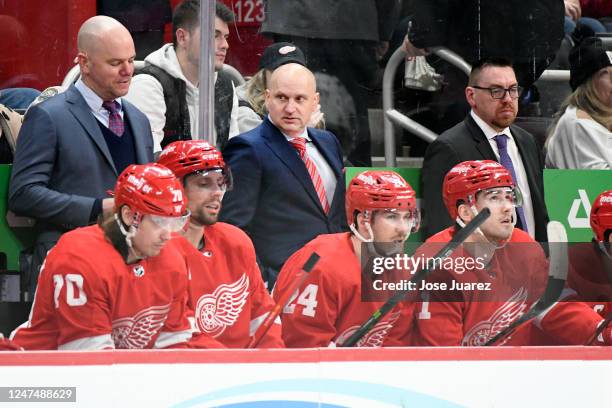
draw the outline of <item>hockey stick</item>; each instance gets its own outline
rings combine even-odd
[[[313,252],[305,263],[302,268],[303,275],[294,281],[290,288],[289,287],[270,311],[265,319],[257,329],[247,347],[248,348],[255,348],[263,338],[288,302],[290,297],[301,285],[305,280],[309,273],[314,267],[321,257],[315,252]]]
[[[550,246],[550,252],[549,271],[547,285],[543,294],[538,300],[528,311],[487,341],[484,345],[489,346],[494,345],[512,334],[520,326],[528,322],[542,313],[552,306],[558,299],[564,288],[568,270],[568,260],[567,235],[564,225],[557,221],[550,221],[547,226],[548,241],[555,244]]]
[[[336,346],[341,347],[353,347],[366,334],[389,312],[401,301],[410,290],[399,290],[394,293],[392,297],[388,300],[377,310],[373,313],[369,319],[365,322],[344,342]],[[428,261],[436,263],[434,260],[444,260],[476,230],[491,214],[489,208],[485,208],[463,228],[455,233],[452,241],[448,243],[436,254]],[[409,282],[419,282],[425,279],[430,272],[429,262],[428,264],[416,272]]]
[[[592,344],[597,338],[606,328],[610,323],[612,320],[612,312],[609,312],[604,319],[597,328],[597,329],[590,338],[587,342],[586,345],[592,345]]]

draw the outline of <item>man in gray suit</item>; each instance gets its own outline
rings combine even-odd
[[[17,214],[36,218],[37,235],[29,276],[24,277],[22,284],[24,290],[34,290],[40,266],[48,250],[54,246],[63,232],[95,222],[100,214],[112,211],[114,199],[108,197],[107,191],[112,189],[118,176],[124,168],[133,163],[143,164],[153,160],[152,136],[148,120],[141,112],[122,98],[128,91],[134,68],[135,51],[133,41],[127,29],[114,19],[104,16],[96,16],[87,20],[81,27],[78,34],[78,53],[77,58],[82,77],[65,92],[31,108],[25,118],[17,145],[9,192],[9,208]]]

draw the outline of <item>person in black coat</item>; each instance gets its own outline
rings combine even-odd
[[[520,90],[513,68],[508,60],[492,58],[478,61],[473,68],[464,94],[472,110],[463,121],[441,134],[428,148],[425,155],[422,171],[423,195],[425,201],[424,222],[425,236],[429,236],[453,224],[442,201],[441,185],[445,175],[455,165],[466,160],[495,160],[507,167],[502,156],[502,148],[507,153],[515,171],[515,181],[521,190],[523,196],[522,217],[517,210],[517,227],[527,232],[538,241],[547,241],[546,228],[548,216],[544,199],[543,178],[544,161],[533,136],[524,130],[512,125],[517,115]],[[501,140],[505,141],[504,146],[500,146]]]

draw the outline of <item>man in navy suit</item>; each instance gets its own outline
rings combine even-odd
[[[26,116],[18,139],[9,192],[9,208],[17,214],[36,218],[37,237],[29,276],[24,277],[23,288],[34,290],[40,266],[48,250],[55,245],[61,234],[69,230],[95,222],[100,214],[112,212],[114,201],[106,192],[112,190],[118,176],[124,168],[133,163],[143,164],[152,161],[153,144],[149,122],[141,112],[122,98],[128,91],[134,68],[135,49],[131,36],[125,27],[111,17],[95,16],[86,21],[78,32],[78,59],[82,78],[67,90],[31,108]]]
[[[320,234],[335,233],[346,229],[344,196],[343,159],[340,145],[335,136],[329,132],[306,127],[319,102],[315,79],[312,73],[302,65],[291,63],[277,68],[271,76],[269,87],[265,93],[265,101],[269,116],[256,128],[229,140],[223,154],[233,174],[234,188],[224,197],[221,220],[235,225],[245,230],[253,240],[263,273],[269,289],[273,286],[277,274],[288,257],[305,244]]]

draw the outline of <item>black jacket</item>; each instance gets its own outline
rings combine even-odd
[[[549,58],[556,53],[563,38],[564,4],[560,0],[412,0],[413,10],[412,26],[409,37],[414,46],[421,48],[436,46],[445,46],[456,52],[470,63],[487,56],[506,57],[517,63]]]
[[[444,177],[448,171],[458,163],[469,160],[492,160],[497,161],[495,154],[484,134],[469,114],[465,120],[440,135],[428,148],[425,155],[422,171],[422,188],[424,201],[425,235],[429,236],[453,224],[442,200],[442,186]],[[546,226],[549,220],[545,203],[543,180],[543,158],[533,136],[517,126],[509,126],[521,156],[527,177],[533,206],[535,225],[535,239],[540,242],[547,241]]]

